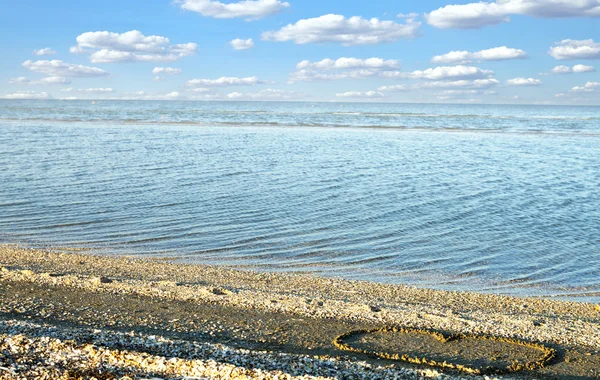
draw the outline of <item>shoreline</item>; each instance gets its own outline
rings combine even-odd
[[[542,345],[556,351],[556,357],[543,366],[497,375],[510,378],[600,378],[600,307],[587,303],[437,290],[291,274],[244,271],[193,264],[176,264],[151,260],[62,253],[0,246],[0,342],[22,335],[37,345],[33,325],[42,326],[40,331],[53,331],[60,341],[54,344],[87,357],[98,353],[81,354],[81,343],[87,339],[116,357],[131,355],[139,359],[146,354],[159,361],[166,355],[179,363],[160,372],[167,378],[183,378],[175,368],[196,368],[206,360],[215,360],[209,355],[190,355],[190,345],[200,345],[207,351],[229,350],[242,363],[245,356],[250,365],[240,366],[225,358],[216,361],[215,373],[201,375],[214,377],[228,370],[254,378],[275,378],[279,375],[338,377],[369,373],[375,377],[413,378],[417,377],[466,378],[477,375],[455,369],[412,364],[402,360],[386,360],[370,355],[341,350],[332,343],[335,338],[355,330],[372,330],[392,326],[469,336],[486,336]],[[518,345],[487,340],[483,344],[464,340],[456,350],[437,343],[426,334],[408,333],[366,336],[351,343],[367,352],[395,352],[401,342],[410,357],[418,356],[439,363],[446,361],[471,368],[508,368],[511,362],[529,363],[538,359],[539,353]],[[179,347],[177,353],[157,350],[147,341],[151,336],[165,341],[169,347]],[[115,368],[135,375],[133,369],[113,358]],[[120,336],[127,355],[109,342]],[[138,368],[142,373],[157,372],[156,368],[149,364]],[[79,336],[72,345],[60,340],[69,334]],[[293,369],[289,363],[297,361],[313,364]],[[132,343],[132,338],[144,341],[144,350]],[[18,326],[22,334],[10,333],[10,325]],[[13,376],[10,371],[0,369],[0,377]],[[89,368],[99,368],[99,363],[88,359]],[[0,352],[0,368],[8,368]],[[279,357],[288,359],[286,363],[277,363]]]

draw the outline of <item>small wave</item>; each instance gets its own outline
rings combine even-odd
[[[367,129],[401,130],[410,131],[485,133],[502,133],[543,135],[562,135],[596,137],[600,136],[600,132],[583,129],[578,130],[568,129],[561,129],[517,128],[513,127],[499,128],[483,128],[471,127],[467,125],[463,126],[442,127],[435,125],[422,124],[415,126],[396,124],[367,124],[351,123],[317,122],[245,121],[205,121],[183,120],[166,120],[162,118],[158,120],[129,118],[125,119],[88,119],[74,118],[62,119],[40,118],[0,118],[0,121],[13,122],[75,123],[101,125],[146,125],[165,126],[172,125],[176,126],[227,127],[263,127],[302,128],[334,128]]]

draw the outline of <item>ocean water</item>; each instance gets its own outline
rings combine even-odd
[[[398,104],[132,101],[0,101],[0,243],[17,243],[32,247],[88,248],[100,254],[170,257],[183,262],[224,265],[259,270],[290,271],[447,289],[548,297],[600,302],[600,107]]]

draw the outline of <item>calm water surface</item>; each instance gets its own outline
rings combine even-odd
[[[460,290],[555,297],[600,302],[600,107],[493,106],[311,103],[209,102],[37,101],[0,101],[0,242],[40,247],[88,247],[105,254],[150,255],[173,257],[185,262],[219,264],[263,270],[298,271],[332,276]]]

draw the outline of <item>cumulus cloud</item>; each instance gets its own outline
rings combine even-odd
[[[463,51],[452,51],[446,54],[433,57],[432,63],[453,64],[461,64],[470,63],[474,60],[489,61],[495,61],[515,59],[522,59],[527,58],[527,53],[520,49],[509,48],[505,46],[502,46],[475,52]]]
[[[161,74],[172,75],[176,75],[181,74],[182,70],[180,68],[164,67],[155,67],[152,71],[153,74],[157,75]]]
[[[8,83],[11,84],[28,84],[32,81],[25,77],[16,77],[18,78],[13,78],[9,79]]]
[[[497,0],[493,2],[478,2],[465,4],[444,6],[425,15],[427,22],[431,25],[438,28],[461,28],[465,29],[476,28],[508,22],[510,15],[525,15],[535,17],[551,18],[576,17],[600,17],[600,2],[596,0]]]
[[[24,67],[32,71],[41,73],[55,77],[97,77],[108,76],[111,74],[104,70],[98,68],[66,63],[60,60],[45,60],[35,61],[27,60],[21,65]]]
[[[41,56],[55,55],[57,53],[54,49],[50,48],[43,48],[41,49],[35,49],[33,52],[34,55]]]
[[[555,67],[551,70],[552,75],[553,74],[565,74],[572,73],[572,69],[570,67],[562,65],[560,65]]]
[[[199,13],[204,16],[216,18],[244,18],[247,20],[255,20],[263,18],[267,16],[279,13],[291,5],[287,2],[283,2],[279,0],[245,0],[234,3],[223,3],[218,1],[204,0],[179,0],[180,8]]]
[[[415,12],[412,12],[407,14],[399,13],[397,15],[398,18],[404,18],[413,19],[419,16],[419,14]]]
[[[181,93],[175,91],[166,94],[163,96],[167,99],[175,99],[179,98],[183,96]]]
[[[69,88],[68,88],[61,89],[61,92],[75,92],[82,93],[95,94],[99,94],[114,93],[115,91],[114,89],[110,88],[95,88],[79,89]]]
[[[572,67],[572,69],[574,73],[579,73],[594,72],[596,71],[594,67],[592,66],[577,64]]]
[[[409,77],[415,79],[442,80],[474,79],[489,78],[495,73],[490,70],[483,70],[479,68],[471,66],[464,66],[460,65],[458,66],[443,66],[421,70],[414,71],[408,75]]]
[[[403,85],[388,85],[379,87],[377,91],[382,92],[400,92],[409,91],[409,89],[406,85],[402,84]]]
[[[266,89],[259,92],[249,93],[233,92],[228,94],[227,97],[229,99],[240,99],[263,100],[288,100],[300,97],[302,95],[294,91],[288,91],[277,89]]]
[[[261,36],[263,40],[280,42],[293,41],[297,44],[338,42],[345,46],[375,44],[395,41],[405,38],[413,38],[417,36],[420,23],[408,18],[404,24],[400,24],[393,21],[381,21],[377,18],[367,19],[357,16],[347,18],[343,15],[327,14],[320,17],[300,20],[294,24],[289,24],[277,31],[266,31]]]
[[[576,40],[566,39],[555,44],[556,46],[551,47],[549,53],[552,57],[558,60],[577,59],[600,59],[600,43],[596,43],[592,39],[584,40]]]
[[[344,59],[344,61],[325,60],[317,62],[303,61],[296,66],[300,68],[308,67],[308,69],[300,69],[290,75],[289,83],[295,83],[303,81],[322,81],[366,78],[375,76],[390,79],[422,79],[442,81],[468,79],[478,79],[489,78],[493,76],[494,72],[490,70],[483,70],[479,68],[470,66],[442,66],[423,70],[419,70],[407,73],[396,70],[387,70],[384,68],[391,68],[399,66],[398,62],[393,60],[385,61],[371,61],[371,66],[367,65],[368,60]],[[350,70],[334,72],[327,72],[331,70],[341,67],[358,68]],[[319,68],[322,70],[316,70],[313,68]]]
[[[196,87],[198,88],[194,88],[187,90],[189,91],[197,93],[205,93],[213,91],[209,88],[201,87]]]
[[[343,57],[336,60],[330,59],[324,59],[320,61],[312,62],[308,60],[303,60],[297,64],[297,71],[290,74],[289,83],[293,83],[305,81],[324,81],[346,79],[354,79],[378,76],[382,77],[386,76],[400,75],[400,71],[390,71],[390,69],[395,69],[400,67],[400,63],[396,60],[386,60],[376,57],[365,59],[347,57]]]
[[[551,70],[551,74],[555,74],[559,75],[560,74],[581,73],[594,72],[596,71],[594,67],[586,65],[578,64],[572,67],[561,65],[556,66]]]
[[[210,100],[221,99],[222,97],[222,95],[218,93],[207,93],[209,94],[204,94],[194,95],[190,97],[189,98],[189,99],[198,100]]]
[[[482,92],[478,90],[446,90],[441,93],[438,95],[445,96],[453,96],[470,95],[474,95],[479,94]]]
[[[456,102],[465,103],[478,103],[483,101],[480,95],[485,95],[496,94],[492,91],[485,91],[470,89],[472,90],[464,89],[459,89],[457,90],[446,90],[436,94],[437,99],[445,101],[446,100],[452,100]],[[477,98],[469,98],[476,95],[479,97]]]
[[[230,40],[230,45],[236,50],[246,50],[252,48],[254,45],[252,38],[245,40],[237,38],[231,41]]]
[[[542,85],[542,84],[541,80],[532,78],[527,78],[520,77],[516,78],[507,80],[507,85],[512,86],[537,86]]]
[[[574,87],[569,91],[572,92],[594,92],[596,88],[600,88],[600,82],[588,82],[583,86],[578,86]]]
[[[288,83],[293,84],[299,82],[324,81],[351,79],[356,79],[370,77],[377,75],[383,75],[378,70],[354,70],[345,72],[327,73],[315,70],[298,70],[295,72],[291,73],[289,78]]]
[[[381,92],[375,91],[362,92],[356,91],[351,91],[347,92],[341,93],[336,93],[336,97],[351,98],[380,98],[385,96],[385,94]]]
[[[497,79],[491,78],[486,79],[465,80],[443,81],[430,81],[421,83],[415,86],[417,88],[450,88],[448,89],[456,88],[479,89],[488,89],[496,86],[500,83]]]
[[[8,94],[3,97],[6,99],[48,99],[52,98],[51,95],[45,92],[24,91],[20,91],[14,93]]]
[[[336,60],[326,59],[316,62],[312,62],[308,60],[304,60],[297,64],[297,69],[317,69],[322,70],[345,69],[361,69],[365,68],[370,69],[395,69],[400,67],[400,63],[396,60],[386,60],[374,57],[373,58],[363,59],[347,57],[343,57]]]
[[[58,76],[51,76],[53,77],[48,77],[37,80],[31,80],[25,77],[12,78],[7,82],[13,84],[17,84],[40,85],[51,85],[56,84],[61,85],[70,84],[71,82],[67,78]]]
[[[458,28],[471,29],[480,28],[487,25],[495,25],[503,22],[507,22],[510,20],[497,3],[492,3],[480,2],[461,5],[448,5],[433,11],[425,16],[426,21],[431,25],[440,28]]]
[[[55,84],[62,85],[69,84],[72,82],[71,81],[64,77],[56,76],[51,76],[53,77],[48,77],[40,79],[41,80],[32,81],[32,84]]]
[[[260,80],[254,76],[252,77],[239,78],[237,77],[223,77],[216,79],[193,79],[186,82],[186,86],[189,87],[218,86],[250,86],[262,84],[271,84],[275,82]]]
[[[156,61],[160,62],[173,61],[177,60],[183,57],[192,55],[197,52],[198,47],[196,43],[171,44],[168,38],[161,36],[145,36],[140,32],[136,30],[132,30],[121,34],[106,31],[88,32],[82,34],[77,37],[77,45],[70,49],[71,52],[77,54],[90,54],[90,61],[97,63],[125,62],[130,61]]]
[[[126,92],[124,96],[116,99],[127,100],[172,100],[185,99],[186,97],[181,93],[176,91],[165,93],[156,94],[148,93],[144,91],[139,91],[135,92]]]

